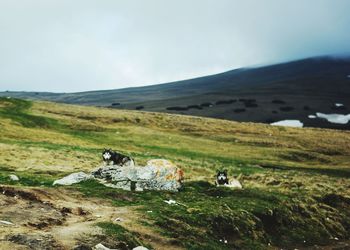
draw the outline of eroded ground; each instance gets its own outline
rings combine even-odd
[[[103,222],[114,223],[122,226],[128,229],[146,243],[155,248],[160,249],[166,247],[169,249],[178,249],[177,245],[172,245],[171,240],[154,232],[149,228],[144,226],[139,223],[140,213],[136,211],[135,207],[117,207],[112,205],[110,201],[94,198],[85,199],[80,193],[64,189],[23,188],[6,186],[0,186],[0,202],[1,206],[0,217],[3,223],[0,222],[0,231],[1,249],[71,249],[82,245],[92,247],[99,243],[103,243],[105,246],[116,247],[123,249],[130,249],[128,242],[114,237],[108,237],[98,223]],[[5,224],[5,222],[11,222],[11,224]]]

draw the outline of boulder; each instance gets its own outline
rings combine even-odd
[[[133,250],[150,250],[147,248],[142,246],[138,246],[138,247],[133,248]]]
[[[89,174],[87,174],[83,172],[79,172],[77,173],[73,173],[61,179],[54,181],[53,185],[71,185],[77,183],[93,178],[94,177]]]
[[[116,249],[112,249],[104,246],[104,245],[100,243],[98,244],[93,248],[96,250],[118,250]]]
[[[19,177],[13,174],[12,174],[10,175],[9,176],[10,180],[15,181],[19,181]]]
[[[138,166],[125,167],[115,166],[103,166],[92,172],[92,175],[96,178],[100,180],[100,182],[107,186],[115,188],[120,188],[126,190],[134,190],[138,191],[147,190],[157,190],[178,191],[182,187],[183,173],[181,169],[169,161],[162,159],[155,159],[147,162],[146,166],[142,167]]]

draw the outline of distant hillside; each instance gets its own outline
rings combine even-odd
[[[305,126],[344,129],[350,129],[350,124],[339,124],[331,123],[324,119],[313,119],[308,117],[318,112],[328,114],[332,113],[341,114],[350,114],[350,58],[336,59],[329,57],[319,57],[256,68],[242,68],[214,75],[164,84],[132,88],[71,93],[0,92],[1,96],[47,100],[58,102],[87,105],[104,106],[121,109],[133,109],[210,117],[239,121],[270,123],[287,119],[296,119],[302,121]]]

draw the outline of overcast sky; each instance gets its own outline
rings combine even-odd
[[[100,89],[111,89],[160,83],[216,73],[240,67],[265,64],[318,55],[350,53],[350,0],[111,0],[0,0],[0,90],[18,90],[67,92]]]

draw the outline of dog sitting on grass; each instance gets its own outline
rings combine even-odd
[[[133,159],[128,156],[122,154],[112,150],[113,149],[104,149],[102,156],[103,160],[106,165],[110,165],[111,162],[113,164],[111,165],[126,166],[134,166],[135,164]]]
[[[228,185],[229,183],[228,175],[227,174],[227,170],[218,170],[217,172],[215,184],[218,186],[223,185]]]
[[[236,178],[233,177],[232,180],[229,180],[228,175],[228,171],[226,170],[218,170],[217,172],[215,184],[217,186],[223,186],[231,188],[242,189],[242,185],[239,180],[241,178],[241,174]]]

